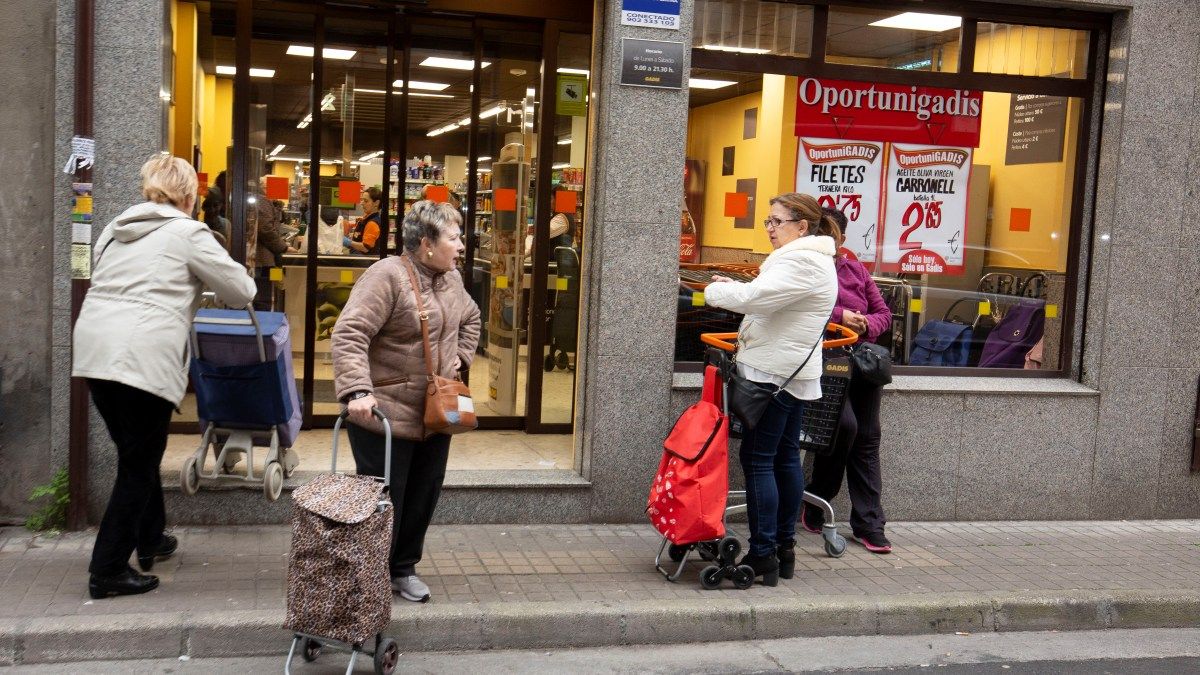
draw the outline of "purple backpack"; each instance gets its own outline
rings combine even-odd
[[[977,366],[993,368],[1023,368],[1025,364],[1025,356],[1043,336],[1045,313],[1044,308],[1045,302],[1040,300],[1023,299],[1010,307],[992,331],[988,335]]]

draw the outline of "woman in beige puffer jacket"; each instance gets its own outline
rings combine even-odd
[[[422,556],[423,540],[438,500],[448,458],[450,435],[426,433],[423,422],[427,374],[420,320],[408,266],[415,270],[428,323],[436,374],[450,378],[471,365],[481,332],[480,310],[467,292],[455,264],[464,249],[459,212],[447,204],[422,200],[415,203],[403,220],[403,254],[375,262],[357,281],[331,335],[336,396],[348,405],[349,421],[347,431],[359,475],[384,475],[384,441],[382,424],[370,416],[376,406],[388,418],[393,436],[390,493],[395,510],[390,565],[393,589],[407,600],[423,602],[429,599],[429,588],[415,575],[415,566]]]

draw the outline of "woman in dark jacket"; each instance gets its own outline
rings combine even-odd
[[[809,491],[829,501],[840,491],[844,474],[852,506],[850,520],[854,540],[873,553],[886,554],[892,550],[884,531],[886,521],[881,501],[881,476],[879,456],[881,387],[854,376],[850,384],[847,403],[840,420],[836,446],[829,456],[816,456]],[[839,290],[832,321],[846,326],[860,334],[861,339],[874,342],[891,326],[891,312],[867,269],[857,261],[840,254],[835,261]],[[801,518],[803,530],[819,534],[824,523],[822,511],[806,503]],[[847,220],[842,212],[826,208],[826,212],[845,230]]]

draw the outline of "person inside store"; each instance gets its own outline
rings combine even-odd
[[[837,296],[837,278],[834,259],[841,230],[811,196],[788,192],[772,198],[765,226],[773,251],[761,265],[758,277],[744,284],[716,274],[705,290],[706,304],[743,314],[738,340],[737,369],[740,376],[751,381],[780,387],[756,425],[743,432],[739,458],[745,475],[750,548],[740,563],[751,566],[764,585],[775,586],[779,577],[792,578],[795,564],[795,532],[805,486],[799,444],[803,404],[821,398],[822,351],[820,345]]]
[[[253,203],[249,213],[254,223],[247,236],[247,259],[255,265],[255,280],[258,290],[254,300],[255,310],[270,311],[274,305],[274,283],[270,278],[270,268],[282,265],[282,255],[288,251],[288,245],[282,235],[281,213],[263,191],[266,181],[266,175],[259,182],[258,192],[253,196]]]
[[[353,254],[378,255],[381,242],[382,227],[380,209],[382,194],[378,187],[368,187],[361,192],[360,205],[364,215],[360,218],[352,231],[345,238],[343,243]]]
[[[481,332],[480,310],[466,290],[455,264],[464,251],[460,214],[449,204],[421,200],[414,203],[402,221],[402,255],[385,258],[371,265],[356,282],[334,328],[331,340],[335,393],[347,406],[347,431],[359,475],[383,476],[385,442],[382,423],[371,415],[376,407],[389,419],[393,438],[390,495],[395,511],[389,564],[393,590],[406,600],[425,603],[430,597],[429,587],[416,575],[415,567],[422,558],[424,538],[435,509],[445,475],[451,436],[444,434],[427,434],[423,422],[427,373],[424,342],[415,293],[419,293],[428,322],[435,373],[449,378],[470,367]]]
[[[883,389],[853,372],[833,449],[830,454],[815,456],[809,491],[829,502],[839,493],[844,476],[851,503],[850,524],[854,540],[874,554],[888,554],[893,548],[885,534],[886,520],[881,500],[881,473],[879,452],[881,433],[880,410]],[[874,342],[891,327],[892,313],[864,264],[840,254],[835,261],[838,280],[838,296],[832,320],[857,332],[862,340]],[[801,526],[807,532],[819,534],[824,523],[823,511],[805,503],[801,518]],[[825,212],[845,231],[846,217],[841,211],[826,208]]]
[[[227,175],[225,171],[221,171],[217,176],[213,185],[209,186],[202,202],[203,219],[220,243],[227,249],[229,249],[230,223],[225,214],[226,187]]]
[[[73,332],[73,377],[86,378],[94,402],[117,449],[117,477],[93,546],[90,566],[89,593],[93,599],[149,592],[159,585],[158,577],[135,571],[128,562],[134,551],[143,573],[174,553],[179,541],[165,531],[165,510],[159,470],[173,410],[183,401],[188,379],[187,345],[191,319],[207,286],[228,306],[245,306],[255,295],[255,285],[244,266],[233,260],[212,235],[209,226],[190,217],[198,195],[197,174],[185,160],[163,153],[148,160],[141,168],[142,192],[146,201],[128,208],[105,227],[95,245],[91,283]]]

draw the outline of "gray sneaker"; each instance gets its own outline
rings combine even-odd
[[[399,593],[403,599],[414,602],[427,602],[430,598],[430,592],[428,586],[415,575],[393,577],[391,581],[391,586],[394,592]]]

